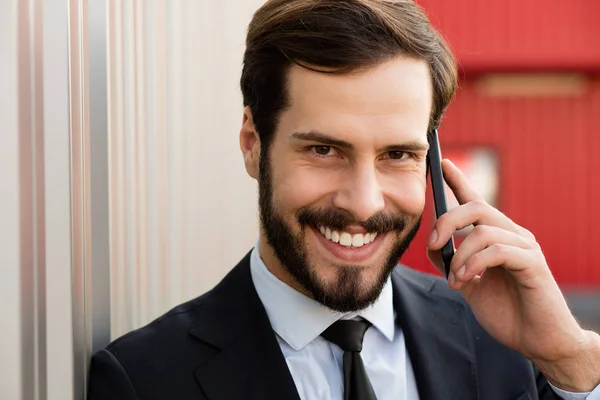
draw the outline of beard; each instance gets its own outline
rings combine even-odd
[[[313,299],[327,308],[340,312],[349,312],[361,310],[368,307],[376,301],[401,256],[405,253],[420,227],[421,216],[409,227],[409,217],[402,215],[393,215],[383,212],[376,213],[366,221],[359,222],[340,209],[330,208],[306,207],[298,211],[297,218],[301,231],[295,234],[292,227],[277,211],[273,201],[273,190],[268,153],[261,151],[259,167],[259,200],[261,227],[269,244],[285,270],[307,291],[312,295]],[[377,276],[370,282],[365,282],[361,273],[364,267],[357,265],[340,264],[336,266],[339,271],[333,284],[328,284],[320,278],[318,272],[319,266],[310,263],[310,251],[305,244],[306,230],[312,227],[318,231],[320,226],[326,226],[341,232],[351,224],[360,224],[370,233],[396,233],[397,237],[384,262],[377,269]]]

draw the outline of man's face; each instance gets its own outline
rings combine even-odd
[[[259,179],[261,222],[261,255],[271,270],[288,284],[308,294],[327,307],[344,312],[365,308],[377,299],[390,273],[416,233],[425,202],[426,175],[427,133],[432,100],[432,87],[427,63],[400,57],[364,72],[348,75],[329,75],[295,67],[290,70],[289,79],[290,108],[283,112],[267,154],[261,154]]]

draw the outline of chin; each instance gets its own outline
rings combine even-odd
[[[314,267],[313,273],[325,286],[333,286],[341,280],[344,275],[351,274],[356,276],[359,287],[365,289],[375,285],[377,282],[385,272],[382,266],[384,262],[383,260],[374,265],[356,265],[344,263],[333,263],[330,261],[310,265],[318,265],[318,267]]]
[[[311,263],[310,280],[306,288],[315,300],[334,311],[343,312],[351,312],[366,308],[377,300],[393,268],[386,268],[385,261],[381,261],[377,266],[367,266],[325,263]]]

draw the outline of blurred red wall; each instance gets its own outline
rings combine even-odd
[[[479,70],[570,69],[598,71],[600,64],[600,1],[594,0],[416,0],[427,12],[433,25],[437,27],[448,41],[460,61],[462,67],[468,71]]]
[[[440,131],[441,149],[484,147],[492,148],[498,156],[500,182],[498,200],[499,209],[535,234],[559,283],[571,286],[600,288],[600,204],[600,111],[600,24],[594,22],[600,15],[600,2],[596,0],[567,1],[467,0],[420,0],[434,23],[455,49],[463,76],[457,97],[450,106]],[[573,73],[584,82],[574,93],[553,95],[515,95],[493,96],[481,89],[481,77],[498,72],[550,72]],[[433,221],[429,195],[422,228],[413,244],[401,261],[405,264],[426,271],[433,271],[425,255],[426,243]]]

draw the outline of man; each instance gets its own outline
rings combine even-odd
[[[448,282],[395,265],[417,232],[425,201],[429,132],[438,127],[444,111],[456,90],[456,66],[448,49],[418,7],[411,0],[271,0],[258,10],[249,27],[241,84],[245,107],[240,142],[248,174],[258,180],[261,228],[258,244],[212,291],[169,312],[146,327],[122,337],[93,356],[89,399],[354,399],[600,399],[600,336],[581,329],[571,314],[533,235],[481,200],[460,171],[449,161],[442,162],[445,178],[461,204],[436,221],[427,252],[440,271],[439,250],[457,230],[472,224],[476,226],[455,253]]]

